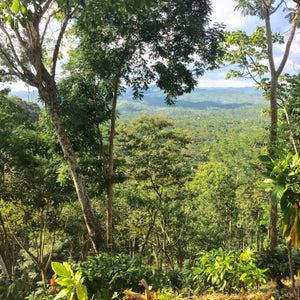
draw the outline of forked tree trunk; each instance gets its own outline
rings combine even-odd
[[[49,0],[40,2],[41,7],[32,9],[33,10],[31,18],[24,18],[24,22],[23,26],[15,26],[8,32],[6,28],[6,24],[0,24],[1,33],[6,36],[7,42],[7,47],[10,48],[10,56],[2,51],[0,52],[1,60],[5,63],[11,74],[17,77],[27,84],[37,88],[39,92],[40,97],[47,106],[51,122],[54,128],[71,173],[84,218],[92,244],[96,254],[99,254],[100,250],[104,248],[99,224],[92,208],[91,200],[88,195],[85,182],[84,177],[77,161],[76,156],[69,139],[65,131],[58,107],[57,98],[57,92],[55,78],[57,62],[59,56],[61,43],[69,22],[78,8],[79,4],[75,4],[72,10],[63,14],[63,10],[55,7],[53,11],[50,5],[55,4],[54,1]],[[49,71],[44,64],[45,57],[43,47],[47,46],[45,39],[49,23],[57,12],[61,13],[62,20],[58,25],[59,30],[55,41],[53,41],[54,47],[51,57],[51,63]]]

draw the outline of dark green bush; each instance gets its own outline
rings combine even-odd
[[[268,279],[272,279],[277,281],[285,279],[290,276],[290,273],[288,257],[288,253],[287,249],[279,248],[271,248],[257,253],[257,264],[259,268],[268,269],[266,273]],[[294,273],[295,275],[300,269],[300,256],[297,251],[292,251],[292,259],[293,263]]]
[[[24,282],[24,281],[16,279],[17,280],[12,280],[4,276],[0,276],[0,299],[11,300],[23,300],[28,292],[29,288],[29,285]]]

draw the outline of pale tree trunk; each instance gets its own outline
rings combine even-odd
[[[9,274],[4,261],[0,253],[0,266],[2,271],[5,276],[9,277]]]
[[[5,28],[6,24],[0,24],[0,29],[7,39],[7,45],[10,49],[10,56],[6,55],[6,52],[0,51],[1,58],[11,72],[9,74],[17,77],[27,84],[37,88],[39,93],[40,97],[47,106],[51,122],[54,128],[71,173],[77,194],[83,213],[84,218],[95,253],[99,254],[100,250],[104,248],[100,226],[94,213],[91,202],[87,190],[83,174],[78,164],[75,153],[68,137],[65,131],[58,107],[57,98],[57,92],[55,78],[57,63],[59,55],[61,43],[69,22],[78,8],[78,4],[75,5],[71,11],[61,15],[62,19],[58,26],[58,34],[56,40],[52,43],[55,45],[50,57],[51,63],[49,71],[44,64],[43,47],[47,49],[46,40],[49,23],[56,13],[63,11],[50,8],[54,1],[48,0],[41,4],[41,8],[33,10],[32,17],[25,20],[26,24],[10,31]]]
[[[272,9],[273,1],[263,2],[265,7],[264,7],[266,11],[264,16],[267,35],[267,48],[270,71],[271,75],[270,98],[271,122],[270,137],[270,144],[269,153],[272,157],[274,154],[271,146],[277,144],[277,133],[278,113],[277,96],[278,80],[286,64],[289,54],[292,42],[294,38],[295,33],[300,12],[299,5],[293,20],[291,30],[287,41],[282,59],[276,71],[274,59],[273,48],[273,44],[271,24],[270,16],[273,12]],[[273,248],[277,246],[277,218],[278,220],[277,211],[277,206],[274,206],[271,202],[271,196],[270,199],[270,246]],[[277,10],[278,6],[275,11]]]
[[[88,194],[84,177],[80,168],[78,164],[75,152],[66,133],[61,117],[59,113],[57,102],[57,96],[55,84],[53,82],[53,89],[51,94],[43,89],[39,89],[39,93],[41,98],[47,105],[48,111],[52,125],[53,125],[64,155],[69,167],[76,191],[81,207],[88,232],[90,238],[96,255],[97,255],[105,248],[103,243],[102,234],[100,227],[95,214],[93,210],[91,201]]]

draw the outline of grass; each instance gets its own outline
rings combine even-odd
[[[198,296],[184,294],[176,295],[172,293],[166,294],[159,294],[157,298],[160,300],[222,300],[289,300],[293,300],[300,299],[300,277],[296,281],[296,287],[294,291],[292,289],[289,281],[283,281],[285,288],[278,290],[275,283],[270,282],[266,285],[259,288],[254,288],[247,291],[232,295],[226,295],[213,292]]]
[[[215,293],[204,295],[197,297],[191,297],[195,300],[239,300],[279,300],[300,299],[300,278],[296,280],[296,287],[294,291],[291,287],[290,281],[283,281],[286,287],[282,289],[278,290],[275,283],[270,282],[266,285],[256,289],[252,289],[243,293],[235,295],[226,295]]]

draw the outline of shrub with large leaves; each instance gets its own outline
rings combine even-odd
[[[279,204],[282,212],[282,216],[280,223],[283,234],[286,237],[290,237],[295,247],[297,247],[300,236],[300,224],[298,208],[299,206],[300,182],[300,161],[299,154],[292,155],[291,153],[285,154],[278,149],[274,149],[278,157],[274,158],[268,155],[265,155],[258,157],[267,170],[263,174],[265,179],[261,186],[267,191],[271,192],[271,201],[274,206]]]
[[[266,270],[263,270],[257,267],[254,252],[248,249],[242,253],[238,251],[226,251],[221,248],[206,252],[201,252],[198,260],[198,264],[192,268],[190,275],[189,273],[191,288],[197,292],[206,290],[212,287],[214,290],[224,293],[238,292],[243,288],[258,285],[265,283],[265,274]]]
[[[139,285],[141,279],[145,279],[148,284],[152,286],[153,290],[158,290],[165,279],[160,271],[152,269],[144,265],[141,257],[137,255],[133,258],[130,257],[124,254],[115,255],[111,255],[107,253],[103,253],[96,257],[88,257],[88,259],[75,265],[73,269],[78,269],[82,270],[82,274],[85,279],[84,283],[87,287],[89,295],[95,299],[110,299],[116,297],[123,298],[123,292],[127,289],[131,289],[137,292],[143,292],[144,288]]]

